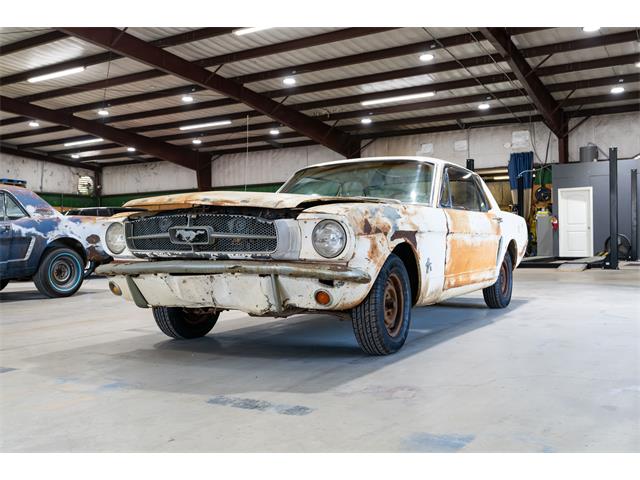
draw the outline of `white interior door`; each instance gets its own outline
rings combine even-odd
[[[559,225],[559,253],[561,257],[588,257],[593,256],[593,228],[592,187],[567,188],[558,189],[559,213],[558,221]]]

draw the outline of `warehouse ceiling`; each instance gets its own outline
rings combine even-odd
[[[569,121],[609,113],[640,111],[640,31],[632,28],[602,28],[596,32],[576,28],[278,28],[247,30],[240,28],[129,28],[123,29],[81,28],[46,29],[8,28],[0,29],[0,136],[2,151],[89,167],[167,160],[198,170],[221,154],[321,144],[348,156],[358,156],[361,143],[381,137],[464,129],[493,125],[544,121],[561,138],[569,133]]]

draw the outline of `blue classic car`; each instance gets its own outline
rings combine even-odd
[[[100,244],[100,232],[105,228],[105,223],[94,217],[64,216],[33,192],[25,188],[0,184],[0,291],[12,280],[32,279],[39,291],[49,297],[64,297],[72,295],[79,289],[83,282],[85,266],[92,263],[97,264],[108,262],[110,258]]]

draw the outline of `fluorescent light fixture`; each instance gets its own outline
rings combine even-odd
[[[368,125],[372,123],[372,119],[368,117],[366,117],[361,119],[361,124]]]
[[[243,28],[233,31],[234,35],[240,36],[249,34],[268,29],[272,28],[274,27],[246,27],[248,28]]]
[[[185,95],[180,99],[185,103],[192,103],[194,100],[194,98],[190,95]]]
[[[232,123],[230,120],[223,120],[221,121],[211,122],[199,124],[187,125],[179,127],[179,130],[183,130],[181,131],[187,130],[198,129],[202,128],[229,125]]]
[[[276,136],[280,134],[280,131],[277,129],[271,129],[269,132],[272,136]]]
[[[490,107],[491,106],[487,103],[483,103],[478,105],[478,109],[483,110],[488,110]]]
[[[509,180],[509,176],[508,175],[504,175],[502,176],[496,176],[492,177],[492,179],[497,181],[504,180]]]
[[[295,78],[291,77],[285,77],[283,80],[283,84],[291,86],[296,84],[296,82]]]
[[[80,155],[76,154],[72,154],[71,156],[73,159],[77,159],[80,158]]]
[[[130,152],[135,152],[136,150],[136,148],[132,147],[127,147],[127,151]]]
[[[601,27],[584,27],[581,29],[585,32],[589,33],[599,31]]]
[[[623,86],[616,86],[612,88],[611,88],[610,92],[613,94],[619,94],[624,92],[625,90]]]
[[[72,146],[88,144],[100,142],[104,141],[103,140],[102,138],[95,138],[91,139],[64,143],[64,146]]]
[[[195,139],[193,139],[192,142],[194,145],[198,145],[202,144],[202,140],[197,138]]]
[[[420,55],[419,59],[423,62],[427,62],[431,61],[435,58],[433,54],[427,53]]]
[[[432,92],[425,92],[416,94],[412,94],[399,96],[383,98],[379,99],[369,100],[361,102],[361,105],[366,106],[388,103],[398,102],[417,99],[431,97],[435,96],[435,92],[431,91]]]
[[[28,125],[29,127],[36,128],[40,126],[40,125],[37,121],[33,120],[28,123]]]
[[[107,116],[109,115],[109,111],[103,108],[103,109],[98,110],[97,114],[100,116]]]
[[[38,76],[29,78],[27,81],[30,83],[34,83],[47,80],[61,77],[81,72],[85,70],[84,66],[77,67]]]

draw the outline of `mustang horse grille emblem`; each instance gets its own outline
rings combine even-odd
[[[212,231],[211,227],[188,227],[173,227],[169,229],[169,236],[172,243],[177,244],[199,245],[211,243],[211,235]]]

